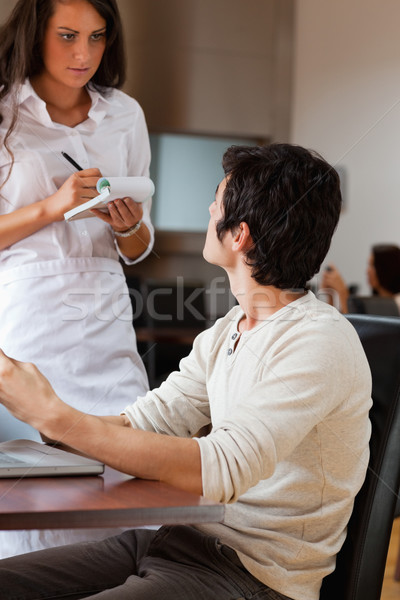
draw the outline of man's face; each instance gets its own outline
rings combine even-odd
[[[226,178],[224,178],[218,186],[216,192],[214,201],[209,208],[210,216],[205,243],[203,251],[203,256],[208,263],[224,266],[226,259],[226,251],[224,246],[224,242],[226,235],[222,241],[218,239],[216,231],[216,226],[223,216],[223,209],[222,200],[226,185]]]

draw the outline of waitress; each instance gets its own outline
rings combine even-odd
[[[0,33],[0,347],[13,358],[35,363],[50,381],[56,393],[75,408],[100,415],[115,413],[148,389],[146,372],[137,351],[129,294],[119,258],[130,265],[145,258],[153,247],[153,227],[150,220],[150,201],[141,204],[128,197],[117,199],[110,204],[108,215],[95,210],[90,218],[65,222],[63,213],[97,195],[96,183],[100,176],[149,176],[150,153],[148,134],[142,109],[136,101],[117,89],[124,81],[124,56],[121,20],[115,0],[19,0]],[[8,554],[72,540],[52,532],[25,532],[23,545],[19,534],[17,548],[8,540]],[[61,152],[72,158],[82,170],[77,170]]]

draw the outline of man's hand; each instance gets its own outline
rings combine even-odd
[[[49,415],[55,412],[55,408],[62,403],[55,393],[48,381],[33,364],[21,362],[8,357],[0,350],[0,401],[16,418],[29,424],[40,431]]]

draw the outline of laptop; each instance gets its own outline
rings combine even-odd
[[[22,439],[16,439],[7,441],[0,443],[0,478],[32,477],[74,475],[96,475],[104,472],[104,464],[96,460],[67,451],[53,445]]]

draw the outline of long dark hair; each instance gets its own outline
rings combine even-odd
[[[18,0],[9,18],[0,28],[0,101],[15,90],[16,84],[22,84],[26,78],[39,74],[43,68],[42,49],[44,36],[48,21],[53,14],[56,3],[64,0]],[[96,10],[106,21],[106,48],[100,66],[89,83],[93,87],[100,90],[109,87],[118,88],[122,86],[125,80],[126,62],[122,26],[119,11],[115,0],[85,0],[93,6]],[[16,125],[18,114],[16,99],[11,97],[13,108],[11,121],[2,143],[13,159],[12,153],[7,142]],[[0,111],[0,125],[4,119]]]
[[[396,294],[400,293],[400,249],[398,246],[391,244],[377,244],[372,247],[373,261],[378,281],[381,286],[392,294]]]

